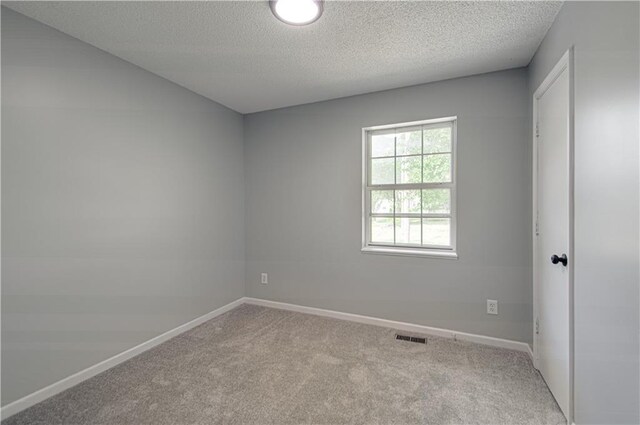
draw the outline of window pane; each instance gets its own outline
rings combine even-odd
[[[396,214],[405,213],[420,213],[421,209],[420,210],[421,195],[420,190],[396,190]]]
[[[394,235],[393,218],[372,217],[371,220],[371,242],[378,243],[394,243]]]
[[[422,213],[450,213],[450,189],[426,189],[422,191]]]
[[[422,135],[419,127],[412,127],[414,128],[398,129],[396,135],[396,155],[418,155],[422,153]]]
[[[423,133],[424,137],[424,154],[428,153],[451,152],[451,138],[452,128],[449,126],[446,127],[434,128],[425,128]]]
[[[424,157],[423,182],[428,183],[432,183],[451,182],[451,154],[437,154],[433,155],[425,155]]]
[[[396,218],[395,221],[395,242],[405,244],[414,244],[419,245],[421,242],[421,226],[420,228],[421,219],[417,218]]]
[[[371,180],[371,184],[394,184],[394,172],[395,158],[385,158],[383,159],[372,159]]]
[[[422,223],[423,225],[423,238],[422,243],[425,245],[433,245],[450,246],[450,218],[424,218]]]
[[[393,214],[393,207],[394,195],[392,190],[379,191],[375,190],[371,192],[371,213],[388,214]]]
[[[392,131],[391,133],[387,134],[372,134],[371,139],[371,156],[375,157],[394,156],[394,145],[395,137]]]
[[[421,156],[411,156],[409,157],[400,157],[396,159],[396,167],[397,165],[396,176],[397,182],[398,184],[407,183],[420,183],[421,179]]]
[[[428,248],[451,248],[454,242],[451,235],[454,227],[454,163],[454,134],[455,122],[442,121],[434,123],[399,125],[395,128],[384,127],[380,129],[367,131],[368,140],[366,145],[368,182],[364,190],[368,204],[366,232],[371,245]]]

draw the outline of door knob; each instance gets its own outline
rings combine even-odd
[[[562,254],[559,258],[559,256],[554,254],[554,255],[551,256],[551,262],[554,264],[562,263],[562,265],[566,267],[568,262],[568,260],[566,254]]]

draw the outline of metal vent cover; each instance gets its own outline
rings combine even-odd
[[[414,337],[406,335],[398,334],[396,334],[395,337],[396,340],[399,340],[413,342],[417,343],[426,344],[427,342],[426,338],[422,337]]]

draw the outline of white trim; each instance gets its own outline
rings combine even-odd
[[[84,381],[132,358],[160,344],[201,324],[233,309],[239,306],[245,302],[245,298],[243,297],[188,322],[127,350],[114,356],[78,372],[13,402],[8,404],[0,409],[0,418],[3,420],[11,416]]]
[[[394,329],[466,341],[475,343],[524,352],[532,356],[531,348],[528,343],[504,339],[438,328],[422,325],[396,321],[373,317],[318,308],[274,301],[249,297],[245,297],[243,302],[250,304],[326,317]]]
[[[453,121],[457,119],[457,116],[449,116],[451,117],[446,117],[408,122],[397,124],[399,123],[385,125],[371,126],[363,128],[363,131],[371,131],[387,129],[394,129],[400,127],[405,127],[425,125],[441,123]]]
[[[417,248],[419,249],[404,248],[400,246],[390,247],[376,246],[371,245],[361,248],[361,252],[365,253],[404,256],[429,257],[443,259],[458,259],[458,253],[448,250],[423,249]]]
[[[574,266],[575,262],[574,247],[574,102],[574,50],[572,45],[563,55],[558,62],[548,74],[533,95],[532,144],[532,225],[533,267],[533,349],[532,353],[534,366],[537,370],[539,360],[536,325],[539,315],[537,269],[539,264],[537,249],[537,218],[538,202],[537,195],[538,163],[537,140],[538,131],[537,127],[538,101],[562,73],[566,70],[568,75],[569,83],[569,115],[568,144],[569,220],[569,246],[567,254],[569,258],[568,266],[569,292],[569,402],[567,422],[572,423],[574,415]]]

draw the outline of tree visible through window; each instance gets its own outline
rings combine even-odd
[[[455,247],[455,150],[456,118],[442,119],[364,129],[365,146],[364,229],[364,247],[393,247],[418,248],[425,251],[431,250],[454,251]]]

